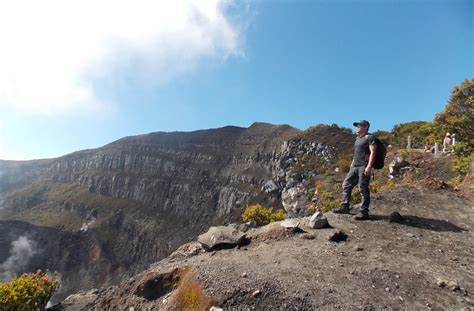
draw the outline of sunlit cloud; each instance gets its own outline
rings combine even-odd
[[[66,1],[55,0],[33,1],[24,0],[10,1],[1,0],[0,7],[0,106],[48,114],[69,111],[101,111],[113,108],[114,102],[97,89],[99,84],[120,88],[131,79],[150,86],[165,83],[195,69],[201,59],[208,57],[225,59],[229,57],[242,55],[241,32],[238,22],[226,13],[233,4],[229,1],[149,1],[145,0],[125,1],[100,0]]]

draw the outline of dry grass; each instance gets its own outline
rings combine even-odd
[[[186,270],[182,272],[179,284],[173,295],[171,299],[172,310],[208,310],[214,305],[214,301],[209,297],[206,294],[202,289],[201,285],[195,278],[190,270]]]

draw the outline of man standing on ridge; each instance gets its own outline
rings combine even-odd
[[[354,154],[350,169],[343,183],[342,200],[341,206],[333,210],[334,213],[348,214],[350,211],[350,203],[352,190],[358,183],[362,199],[362,204],[359,213],[353,218],[357,220],[366,220],[370,219],[369,213],[370,197],[369,185],[376,153],[376,144],[374,136],[368,133],[370,123],[364,120],[352,123],[357,128],[356,133],[357,135],[354,146]]]

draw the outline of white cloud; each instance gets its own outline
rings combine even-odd
[[[66,1],[62,0],[0,0],[0,105],[25,109],[29,111],[50,113],[80,109],[91,110],[101,110],[113,105],[97,91],[97,83],[102,82],[119,88],[130,79],[152,85],[165,82],[194,69],[200,59],[207,57],[224,58],[241,54],[239,26],[225,13],[232,4],[228,1],[210,0],[183,1],[135,0]]]

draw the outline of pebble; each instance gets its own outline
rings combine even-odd
[[[242,272],[242,277],[246,278],[248,276],[246,272],[244,272],[243,274]]]
[[[315,238],[316,237],[312,234],[306,233],[307,234],[302,234],[301,237],[303,239],[310,240],[314,240]]]
[[[364,250],[364,248],[360,246],[355,246],[354,249],[356,251],[360,251]]]
[[[254,298],[260,295],[261,293],[261,291],[260,290],[256,290],[252,293],[252,297],[254,297]]]
[[[448,288],[454,291],[460,290],[460,287],[458,283],[454,281],[450,281],[446,284]]]

